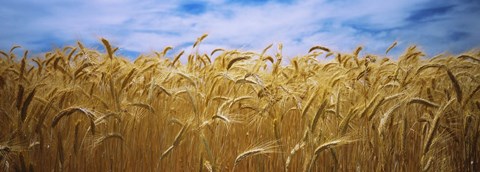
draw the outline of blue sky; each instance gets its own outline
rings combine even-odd
[[[388,46],[394,41],[398,41],[398,47],[392,50],[392,55],[397,55],[410,45],[416,44],[430,56],[446,51],[453,53],[458,53],[474,48],[480,48],[480,1],[476,0],[395,0],[322,0],[318,1],[308,0],[197,0],[193,1],[181,0],[166,1],[154,0],[99,0],[95,1],[83,0],[4,0],[0,8],[0,49],[7,50],[14,45],[19,45],[36,53],[44,52],[56,47],[75,44],[78,39],[91,48],[101,48],[100,38],[105,37],[115,46],[120,47],[120,54],[134,58],[140,53],[149,53],[155,50],[160,51],[166,46],[173,46],[175,51],[185,50],[189,51],[195,39],[205,33],[210,34],[200,46],[200,51],[209,52],[216,48],[222,48],[260,51],[271,43],[284,43],[283,53],[288,57],[306,54],[309,48],[316,45],[326,46],[336,51],[350,52],[360,45],[364,47],[364,53],[383,54]]]

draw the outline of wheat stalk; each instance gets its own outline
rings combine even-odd
[[[386,51],[385,54],[389,54],[387,53],[392,49],[398,44],[396,40],[394,43],[391,43],[393,44],[389,46]]]
[[[92,133],[93,134],[95,134],[95,126],[94,119],[95,117],[93,113],[89,110],[84,108],[76,107],[72,107],[64,109],[61,111],[56,115],[55,116],[52,121],[51,127],[54,128],[63,117],[68,116],[76,112],[83,114],[88,117],[90,121],[90,125]]]

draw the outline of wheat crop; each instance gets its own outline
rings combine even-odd
[[[206,34],[197,39],[190,51],[167,47],[162,51],[142,55],[132,61],[117,54],[118,47],[103,38],[99,41],[105,46],[106,53],[98,51],[79,43],[31,57],[26,50],[21,57],[17,55],[22,47],[14,46],[10,51],[0,51],[0,171],[384,171],[480,171],[480,54],[478,50],[472,50],[459,55],[444,54],[430,58],[413,45],[398,57],[387,56],[389,52],[398,45],[395,41],[382,55],[362,55],[362,46],[349,53],[341,53],[320,45],[307,49],[304,56],[287,57],[282,54],[283,44],[275,48],[272,43],[259,53],[217,48],[207,55],[197,50],[202,41],[208,39]],[[171,58],[166,51],[176,51]]]

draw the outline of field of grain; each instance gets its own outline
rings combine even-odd
[[[105,53],[85,47],[81,44],[53,50],[43,56],[31,56],[14,47],[9,51],[0,51],[0,171],[478,171],[480,167],[480,51],[474,50],[458,55],[445,54],[428,58],[413,45],[397,58],[387,56],[394,43],[383,55],[360,55],[361,47],[350,53],[338,53],[321,46],[312,47],[304,56],[292,58],[287,63],[282,55],[282,46],[267,46],[263,52],[245,52],[234,50],[215,49],[209,54],[199,53],[198,47],[205,35],[193,45],[191,54],[182,52],[172,57],[165,56],[172,47],[147,55],[143,55],[132,61],[116,55],[117,48],[104,39]],[[188,63],[179,62],[180,56],[188,58]]]

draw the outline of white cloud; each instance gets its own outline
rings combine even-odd
[[[310,0],[285,3],[270,2],[256,5],[243,5],[239,3],[229,3],[223,0],[210,0],[204,1],[205,12],[198,15],[189,15],[179,10],[179,6],[189,1],[176,1],[162,2],[151,0],[139,2],[131,0],[119,1],[110,0],[94,1],[47,1],[40,3],[23,0],[0,7],[0,12],[5,15],[0,18],[6,21],[0,32],[0,49],[7,49],[14,43],[23,45],[27,48],[40,51],[53,44],[73,44],[77,38],[89,43],[98,41],[98,37],[107,37],[114,44],[126,50],[145,53],[155,50],[160,51],[166,46],[175,46],[177,52],[181,48],[186,48],[189,52],[191,45],[186,44],[193,42],[204,33],[209,33],[200,50],[208,52],[217,47],[259,51],[271,43],[284,43],[284,55],[292,57],[306,53],[311,46],[318,45],[328,46],[334,50],[350,52],[358,45],[363,45],[367,52],[381,54],[395,39],[400,42],[398,49],[391,52],[398,54],[411,43],[418,43],[430,54],[438,53],[444,50],[461,51],[480,46],[480,24],[476,21],[480,15],[480,5],[476,4],[449,3],[426,0],[388,1],[368,0],[354,1],[350,0],[332,1],[318,1]],[[443,4],[457,5],[437,20],[432,22],[414,23],[407,20],[414,12]],[[464,36],[468,36],[454,42],[448,37]],[[11,10],[30,3],[26,10]]]

